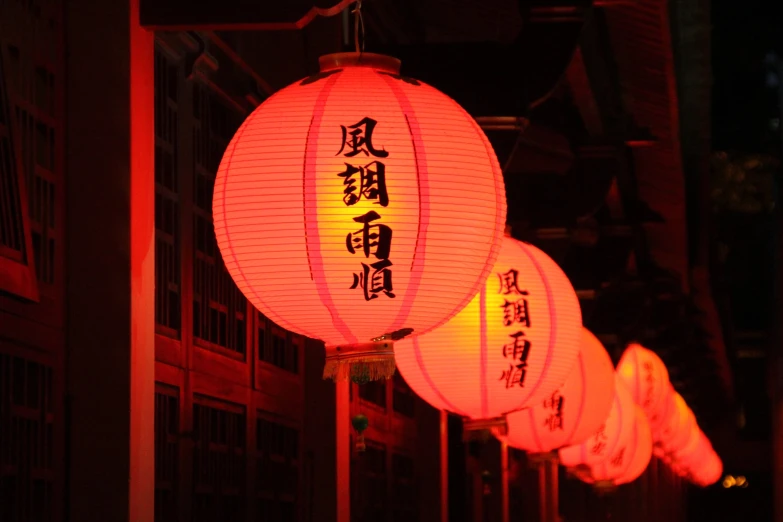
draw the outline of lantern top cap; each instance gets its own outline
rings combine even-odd
[[[399,74],[401,63],[399,59],[384,55],[372,53],[345,52],[324,55],[319,58],[320,71],[323,72],[336,69],[350,67],[365,67],[383,71],[393,74]]]

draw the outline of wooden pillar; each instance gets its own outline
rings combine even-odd
[[[68,519],[81,522],[154,522],[154,193],[154,35],[138,26],[138,0],[101,1],[69,0],[66,4],[66,136],[67,282],[67,417],[69,433],[68,451]]]
[[[346,380],[336,383],[336,463],[336,472],[335,476],[337,487],[337,522],[351,522],[351,492],[350,487],[351,479],[350,475],[351,459],[350,434],[351,425],[350,416],[350,381]]]
[[[439,476],[440,482],[440,522],[449,522],[449,460],[448,413],[442,409],[439,413],[439,430],[440,452],[440,472]]]
[[[509,522],[509,457],[509,451],[507,441],[501,441],[500,445],[501,487],[501,522]]]
[[[539,484],[539,498],[540,522],[559,522],[559,488],[558,463],[556,459],[551,458],[547,458],[538,464]]]

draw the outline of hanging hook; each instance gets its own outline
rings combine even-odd
[[[361,10],[362,4],[362,0],[357,0],[354,8],[351,12],[355,15],[354,26],[354,37],[355,51],[358,53],[364,53],[365,35],[365,30]],[[361,46],[360,43],[360,30],[361,32]]]

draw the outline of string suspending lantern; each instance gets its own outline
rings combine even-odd
[[[396,343],[397,367],[407,383],[416,394],[436,408],[450,411],[472,419],[497,419],[504,414],[525,408],[542,401],[564,383],[577,358],[582,339],[581,312],[577,296],[566,275],[552,259],[534,246],[506,237],[491,274],[475,298],[460,312],[444,325],[425,335]]]
[[[615,393],[611,411],[603,424],[588,438],[582,443],[562,448],[558,451],[560,463],[565,467],[574,468],[586,466],[591,467],[600,464],[609,458],[613,453],[625,440],[629,438],[635,421],[636,406],[630,393],[621,379],[615,374]]]
[[[511,413],[506,416],[507,432],[505,439],[509,446],[535,453],[545,453],[567,445],[580,443],[594,433],[606,419],[611,408],[615,392],[614,385],[614,368],[609,355],[599,340],[588,329],[582,328],[582,341],[577,361],[562,386],[540,402],[522,411]]]
[[[427,84],[400,75],[400,60],[370,53],[341,53],[320,57],[320,72],[282,89],[258,106],[240,127],[226,149],[217,174],[213,197],[214,229],[225,266],[241,291],[258,310],[285,329],[325,342],[327,354],[325,377],[370,379],[389,378],[394,372],[393,343],[405,337],[420,335],[440,325],[468,304],[484,283],[497,256],[503,234],[506,210],[503,176],[492,147],[477,123],[453,100]]]

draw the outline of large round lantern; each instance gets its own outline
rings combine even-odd
[[[643,408],[653,426],[657,427],[660,422],[661,410],[664,405],[670,386],[668,372],[662,360],[653,352],[633,342],[626,349],[617,366],[617,372],[628,388],[637,404]]]
[[[241,291],[257,309],[284,328],[325,342],[327,349],[327,376],[361,375],[369,378],[390,377],[394,372],[393,342],[403,336],[423,334],[448,320],[475,296],[495,261],[503,235],[506,207],[502,174],[491,145],[475,121],[456,102],[427,84],[399,75],[399,60],[374,54],[345,53],[321,57],[321,72],[276,92],[248,117],[230,142],[218,170],[213,197],[214,229],[225,266]]]
[[[426,335],[398,342],[395,348],[398,369],[410,387],[422,398],[435,407],[476,419],[489,419],[539,403],[564,383],[577,358],[582,339],[581,313],[577,297],[567,277],[552,259],[535,247],[507,237],[490,276],[476,297],[449,322]]]
[[[615,380],[615,394],[611,410],[604,423],[588,438],[582,443],[559,449],[560,463],[566,467],[573,468],[580,466],[593,467],[607,460],[623,442],[629,438],[635,421],[636,411],[636,406],[628,390],[621,380],[616,375]]]
[[[597,430],[606,419],[611,408],[614,395],[614,369],[610,357],[599,340],[584,327],[582,333],[582,342],[576,364],[570,373],[564,385],[540,402],[527,409],[506,415],[507,431],[506,440],[509,446],[535,453],[549,452],[564,446],[582,442]]]
[[[610,457],[597,465],[590,467],[587,473],[576,473],[580,479],[588,483],[610,483],[615,486],[631,482],[636,479],[645,471],[652,457],[652,436],[648,420],[645,413],[640,407],[636,406],[633,427],[628,438],[620,443]]]

